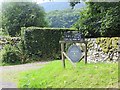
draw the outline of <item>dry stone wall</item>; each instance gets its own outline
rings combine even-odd
[[[97,62],[117,62],[120,57],[119,54],[118,50],[119,46],[118,40],[119,42],[120,38],[116,37],[114,38],[96,38],[86,39],[87,42],[88,40],[88,49],[87,47],[88,51],[88,55],[87,53],[88,57],[87,58],[89,63],[92,62],[96,63]],[[84,44],[79,44],[82,50],[84,51]],[[83,55],[84,57],[84,53],[83,51]]]
[[[3,45],[9,44],[13,46],[17,44],[20,40],[20,37],[14,37],[4,36],[0,36],[0,50],[5,46]]]

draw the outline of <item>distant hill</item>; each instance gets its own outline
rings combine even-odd
[[[59,10],[55,10],[47,13],[46,18],[49,22],[50,26],[50,27],[55,28],[68,28],[72,27],[73,24],[77,22],[76,21],[80,18],[80,14],[81,10],[80,8],[78,9],[71,9]]]
[[[48,12],[56,10],[60,10],[69,9],[72,7],[69,5],[69,2],[47,2],[43,3],[40,3],[39,5],[44,7],[45,11]],[[79,3],[81,4],[78,4],[74,7],[77,8],[81,8],[85,6],[85,4],[83,3]]]

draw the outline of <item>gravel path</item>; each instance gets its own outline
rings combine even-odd
[[[8,66],[0,66],[0,78],[1,76],[0,83],[0,89],[3,88],[17,88],[17,83],[16,85],[17,81],[17,77],[18,73],[22,72],[27,70],[38,69],[42,67],[43,67],[43,65],[48,63],[50,62],[39,62],[35,63],[25,64],[20,65]]]

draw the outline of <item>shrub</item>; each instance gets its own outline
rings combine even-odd
[[[17,48],[10,45],[5,45],[1,51],[0,52],[0,59],[2,63],[16,64],[21,63],[20,56],[19,55],[19,51],[16,49]]]
[[[30,61],[30,59],[26,52],[24,45],[22,40],[18,43],[17,43],[16,47],[18,51],[21,61],[21,63],[25,63]]]
[[[9,36],[9,35],[8,31],[2,28],[0,28],[0,37],[1,35],[4,36]]]

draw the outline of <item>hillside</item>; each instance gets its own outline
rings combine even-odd
[[[80,17],[80,15],[81,9],[67,9],[63,10],[58,10],[52,11],[47,13],[47,20],[49,21],[50,27],[55,28],[68,28],[72,27],[72,26]]]

